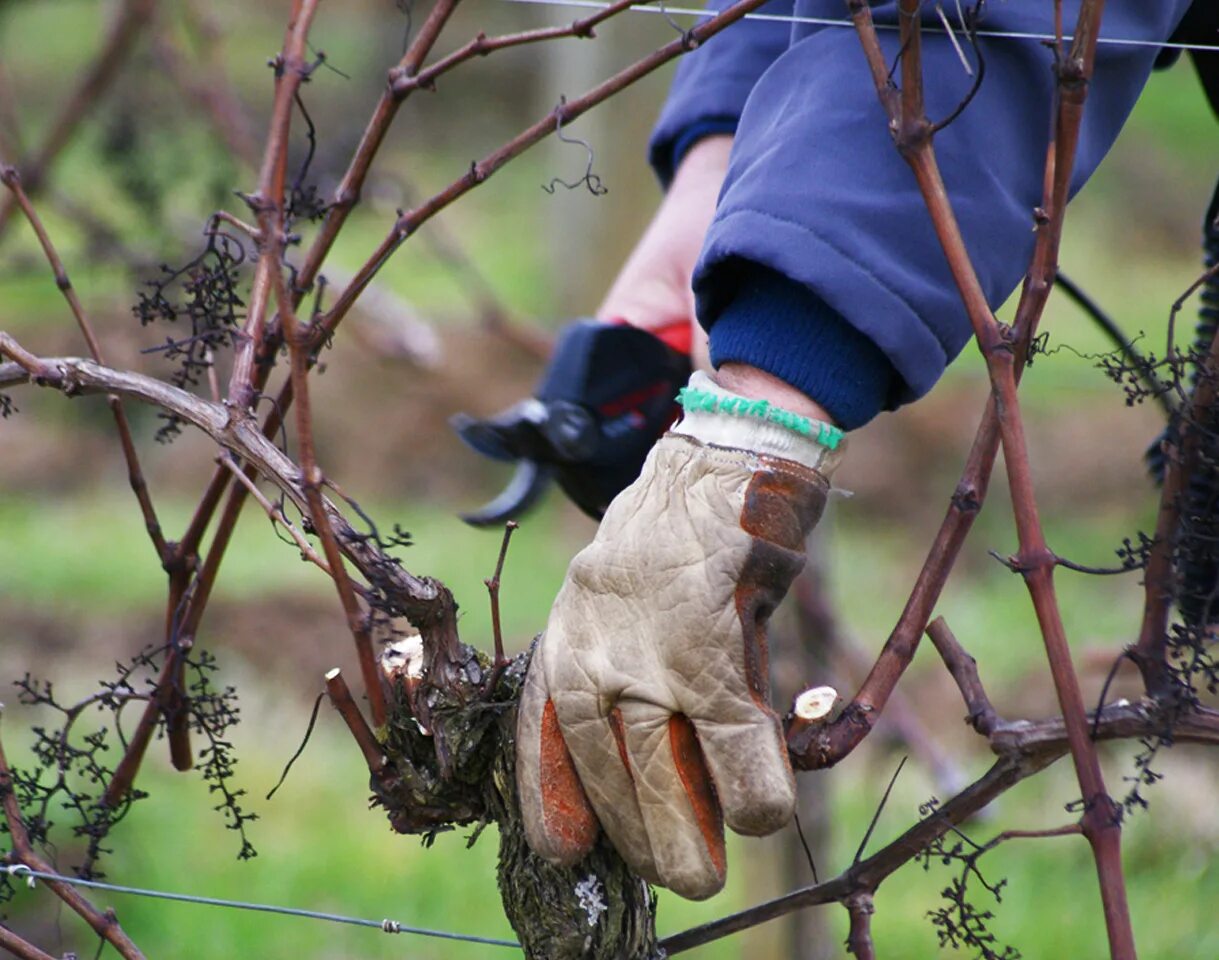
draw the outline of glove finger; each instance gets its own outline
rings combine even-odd
[[[662,882],[656,870],[653,853],[636,794],[634,775],[628,756],[621,717],[615,708],[608,717],[598,714],[598,695],[591,691],[585,693],[570,692],[556,703],[558,713],[575,766],[585,786],[586,795],[600,823],[616,850],[635,871],[651,883]]]
[[[564,864],[574,864],[592,848],[598,833],[598,822],[584,791],[560,729],[554,704],[549,696],[541,664],[537,661],[528,671],[518,713],[516,779],[526,839],[532,849],[545,859]]]
[[[789,822],[795,810],[796,786],[779,720],[773,712],[753,703],[747,707],[738,701],[734,716],[694,719],[694,726],[727,823],[735,832],[758,837],[775,832]]]
[[[661,884],[689,899],[705,899],[722,889],[726,872],[723,819],[693,724],[683,715],[674,715],[650,702],[624,701],[619,705],[627,752],[634,773],[636,794]]]

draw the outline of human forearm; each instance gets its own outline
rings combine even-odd
[[[705,334],[697,327],[691,281],[704,236],[714,213],[716,200],[727,169],[733,138],[721,135],[704,138],[687,151],[658,210],[595,314],[603,321],[623,320],[656,333],[679,325],[692,331],[691,353],[694,366],[709,369]]]

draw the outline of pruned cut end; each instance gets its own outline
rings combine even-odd
[[[796,717],[809,722],[814,722],[828,717],[840,700],[839,693],[831,686],[817,686],[809,689],[798,695],[794,701],[793,712]]]
[[[422,679],[424,671],[424,650],[421,636],[412,636],[397,641],[386,646],[380,658],[381,670],[391,682],[398,678],[409,681]]]

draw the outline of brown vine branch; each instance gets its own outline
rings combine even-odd
[[[925,114],[923,87],[923,72],[921,56],[921,14],[922,0],[899,0],[898,7],[900,30],[900,65],[901,69],[900,106],[896,115],[890,119],[896,120],[895,139],[899,150],[904,155],[930,147],[931,125]]]
[[[197,548],[228,484],[228,469],[218,466],[194,514],[185,536],[176,548],[171,571],[166,620],[170,652],[157,685],[157,702],[147,707],[104,795],[104,802],[115,804],[130,790],[161,711],[166,715],[173,764],[178,769],[189,769],[193,762],[188,740],[182,651],[190,647],[208,602],[220,564],[245,501],[245,487],[234,486],[206,557],[191,591],[191,575],[197,564]],[[269,373],[269,364],[254,372],[263,336],[272,257],[278,262],[279,252],[269,240],[282,238],[283,229],[271,230],[276,212],[282,216],[288,133],[294,98],[307,73],[304,57],[308,31],[318,0],[294,0],[280,57],[277,62],[276,93],[256,194],[252,204],[258,213],[260,254],[249,301],[246,322],[234,359],[228,395],[237,410],[245,410]]]
[[[393,93],[400,98],[420,87],[432,91],[438,78],[466,61],[487,55],[498,50],[544,41],[562,38],[578,38],[589,39],[595,36],[594,28],[604,21],[631,7],[650,0],[617,0],[596,13],[582,19],[577,19],[567,26],[549,27],[492,37],[480,32],[474,39],[431,65],[415,73],[400,75],[390,83]]]
[[[739,912],[665,938],[660,944],[669,956],[683,952],[809,906],[843,901],[857,892],[876,889],[888,876],[913,859],[933,841],[980,810],[1012,786],[1049,765],[1056,757],[1017,758],[1009,756],[1000,759],[980,778],[941,806],[934,815],[918,822],[890,844],[833,879],[798,890]]]
[[[495,666],[499,667],[506,663],[501,626],[499,596],[501,577],[512,533],[519,528],[519,523],[509,520],[506,524],[494,573],[492,577],[484,581],[489,593],[492,623],[495,660]]]
[[[952,793],[966,780],[963,770],[921,718],[908,696],[896,687],[887,698],[883,716],[917,760],[926,765],[943,793]],[[827,638],[831,661],[843,674],[847,682],[858,686],[873,667],[875,661],[857,638],[844,631],[822,591],[811,589],[804,577],[797,579],[794,590],[801,615],[811,624],[813,635]],[[798,733],[794,723],[788,726],[789,744]],[[812,735],[807,733],[803,739],[810,740]]]
[[[1145,699],[1133,703],[1121,702],[1104,707],[1093,719],[1096,740],[1137,739],[1164,730],[1163,707],[1153,700]],[[1041,721],[1008,721],[998,724],[989,739],[992,749],[1001,754],[1019,751],[1039,754],[1046,751],[1066,752],[1067,726],[1062,717]],[[1219,744],[1219,711],[1203,708],[1196,708],[1181,716],[1173,730],[1176,742]]]
[[[295,280],[292,302],[297,306],[311,287],[349,212],[354,206],[373,159],[401,102],[386,91],[368,124],[319,231]],[[235,485],[227,499],[198,579],[198,584],[190,613],[194,627],[198,624],[245,502],[246,490]],[[229,471],[219,466],[214,472],[196,508],[180,546],[180,554],[193,564],[199,545],[217,510],[228,486]],[[428,54],[456,5],[457,0],[438,0],[397,69],[414,71]],[[274,323],[262,351],[254,356],[254,379],[252,396],[264,390],[272,365],[271,360],[279,345]],[[275,404],[264,422],[264,436],[273,438],[280,430],[292,397],[290,378],[284,386],[280,401]],[[170,606],[176,609],[175,594],[171,590]],[[247,470],[247,476],[252,478],[254,472]]]
[[[310,246],[295,282],[296,304],[307,290],[311,289],[347,218],[358,202],[373,161],[406,95],[396,95],[392,88],[399,79],[417,73],[456,8],[458,0],[437,0],[410,46],[398,64],[389,71],[386,90],[382,94],[367,124],[345,172],[338,185],[319,232]]]
[[[883,881],[927,848],[929,844],[978,812],[1017,783],[1037,773],[1070,751],[1063,718],[1036,722],[1021,720],[999,724],[989,738],[992,749],[1000,756],[996,763],[981,777],[938,808],[934,814],[913,825],[896,840],[833,879],[801,889],[740,912],[665,938],[660,945],[672,956],[809,906],[842,901],[859,891],[875,891]],[[1124,739],[1152,735],[1163,729],[1160,705],[1151,701],[1107,706],[1101,713],[1096,725],[1099,740]],[[1219,710],[1194,710],[1184,716],[1176,730],[1177,741],[1219,745]]]
[[[283,528],[291,538],[300,551],[302,558],[312,563],[329,576],[332,576],[331,569],[325,559],[318,554],[298,527],[289,520],[280,507],[273,503],[259,490],[255,481],[249,478],[231,456],[227,454],[217,458],[217,462],[229,469],[236,480],[240,483],[262,508],[272,523]],[[363,590],[356,585],[357,591],[363,594]]]
[[[870,732],[917,649],[918,643],[962,547],[986,498],[1000,440],[998,408],[992,394],[944,518],[901,615],[867,679],[836,722],[813,736],[789,742],[795,763],[802,768],[830,767],[849,754]],[[1012,331],[1013,377],[1019,383],[1032,341],[1053,284],[1070,178],[1094,52],[1084,46],[1073,60],[1086,70],[1082,82],[1077,71],[1060,71],[1052,141],[1048,148],[1043,203],[1034,213],[1037,235],[1030,268],[1022,290]],[[889,80],[887,64],[872,23],[870,9],[862,0],[847,1],[879,97],[894,131],[901,107],[899,91]],[[1076,46],[1097,35],[1094,19],[1100,13],[1089,7],[1080,11],[1085,25],[1076,31]]]
[[[1017,400],[1011,346],[991,314],[968,259],[932,155],[925,152],[914,167],[927,198],[945,197],[937,227],[963,294],[991,374],[1020,547],[1017,558],[1034,605],[1071,744],[1072,757],[1085,804],[1084,827],[1096,860],[1111,952],[1115,960],[1135,957],[1135,950],[1120,855],[1120,818],[1115,802],[1108,795],[1096,750],[1088,735],[1086,710],[1069,650],[1053,584],[1054,556],[1047,546],[1036,507],[1023,424]]]
[[[1020,548],[1017,559],[1032,598],[1071,746],[1071,753],[1085,804],[1084,825],[1096,861],[1111,952],[1115,960],[1136,956],[1120,856],[1120,817],[1115,803],[1107,793],[1096,750],[1089,737],[1086,710],[1068,646],[1053,584],[1054,558],[1045,541],[1036,505],[1022,420],[1017,399],[1011,344],[991,315],[967,255],[931,152],[918,153],[913,167],[930,205],[937,202],[942,215],[933,218],[967,306],[991,375]]]
[[[355,205],[374,158],[403,98],[388,89],[377,105],[336,192],[335,199],[296,276],[292,293],[294,305],[298,304],[314,282],[348,214]],[[582,99],[586,103],[577,112],[570,103],[563,123],[728,25],[759,5],[763,0],[745,0],[624,71]],[[417,73],[456,6],[456,0],[438,0],[399,65],[390,72],[390,82]],[[211,581],[225,552],[231,531],[244,502],[244,490],[235,487],[228,500],[199,579],[202,588],[192,600],[192,608],[201,607],[209,595]],[[227,472],[217,469],[194,516],[185,543],[193,536],[195,544],[209,524],[227,483]],[[358,277],[346,289],[351,292],[340,313],[328,313],[329,329],[315,329],[310,345],[310,353],[325,341],[371,278]],[[295,396],[292,379],[285,382],[264,425],[264,434],[273,437]],[[265,385],[270,365],[255,363],[253,390],[260,392]],[[535,134],[534,143],[551,131],[557,116],[551,113],[543,123],[549,128]],[[529,145],[525,143],[499,160],[496,169]],[[269,337],[262,356],[266,360],[266,350],[275,347],[275,337]]]
[[[100,344],[63,263],[43,223],[22,184],[21,176],[15,168],[0,164],[0,180],[8,189],[13,200],[23,213],[35,235],[54,276],[57,288],[61,291],[85,340],[91,355],[96,362],[104,363]],[[128,472],[129,483],[140,507],[148,534],[162,564],[169,563],[170,554],[139,462],[126,413],[119,397],[109,397],[108,402],[115,422]]]
[[[231,410],[148,376],[103,367],[83,358],[39,358],[28,352],[8,334],[0,331],[0,353],[16,362],[0,365],[0,388],[28,383],[61,390],[67,397],[112,392],[156,406],[195,426],[282,490],[303,513],[309,511],[299,467],[246,418],[235,415]],[[345,556],[367,577],[378,575],[408,618],[417,623],[432,623],[437,617],[444,589],[432,578],[414,576],[399,566],[388,564],[377,546],[359,535],[333,503],[323,497],[323,507]]]
[[[870,7],[865,0],[847,0],[847,7],[861,44],[876,92],[887,115],[891,121],[900,114],[900,93],[890,78],[885,56],[880,46],[878,35],[874,29]]]
[[[867,892],[860,892],[847,898],[844,903],[849,913],[850,919],[849,935],[847,941],[847,952],[861,960],[875,960],[875,950],[871,935],[871,918],[875,911],[872,894]]]
[[[1144,576],[1145,597],[1143,614],[1138,640],[1128,653],[1140,670],[1146,691],[1152,696],[1166,698],[1172,696],[1173,686],[1167,663],[1167,635],[1169,614],[1174,595],[1173,552],[1183,499],[1200,452],[1200,425],[1206,423],[1216,400],[1216,381],[1219,377],[1219,337],[1212,340],[1192,396],[1182,405],[1188,407],[1189,415],[1181,417],[1175,442],[1166,440],[1165,472],[1157,514],[1155,533]],[[1185,301],[1219,269],[1218,263],[1201,274],[1173,304],[1170,319],[1174,317]],[[1169,349],[1174,349],[1170,332]]]
[[[986,693],[978,674],[976,660],[961,647],[943,617],[938,617],[927,627],[927,633],[949,672],[958,686],[969,712],[966,720],[980,735],[989,736],[1002,721]]]
[[[147,748],[159,716],[165,715],[172,762],[178,770],[190,769],[194,761],[182,689],[183,681],[180,659],[175,650],[167,660],[155,699],[150,701],[126,751],[125,762],[119,764],[107,798],[112,805],[117,803],[129,788],[129,780]],[[169,575],[170,593],[167,609],[167,635],[171,638],[180,600],[189,577],[189,563],[180,546],[170,544],[165,539],[140,466],[129,424],[121,399],[112,393],[106,399],[114,417],[127,468],[129,483],[139,504],[147,530],[163,567]],[[30,224],[51,267],[58,287],[65,297],[95,361],[103,363],[100,344],[46,229],[23,188],[19,174],[14,168],[0,167],[0,181],[6,185]]]
[[[225,223],[244,233],[257,243],[262,241],[262,233],[259,228],[242,220],[229,212],[224,210],[218,210],[212,216],[205,234],[213,237],[217,232],[216,223]]]
[[[1086,711],[1067,643],[1053,584],[1054,556],[1046,544],[1037,511],[1016,389],[1016,362],[1012,336],[1003,331],[995,319],[976,276],[940,174],[922,110],[921,69],[919,65],[919,0],[900,0],[903,84],[899,101],[880,87],[876,59],[879,48],[869,10],[852,11],[900,153],[913,171],[986,362],[1011,491],[1020,549],[1018,560],[1036,612],[1071,747],[1071,753],[1084,802],[1083,826],[1096,862],[1111,953],[1116,958],[1134,958],[1135,951],[1120,856],[1120,821],[1115,803],[1107,792],[1095,748],[1088,735]],[[1052,278],[1050,254],[1055,254],[1076,143],[1062,117],[1062,103],[1072,98],[1082,110],[1103,2],[1084,0],[1068,65],[1059,64],[1060,102],[1056,141],[1045,179],[1056,202],[1062,185],[1064,202],[1044,217],[1048,229],[1037,245],[1031,274],[1040,269]]]
[[[567,103],[562,116],[552,113],[490,156],[477,183],[554,130],[557,122],[565,123],[682,53],[691,49],[762,4],[763,0],[744,0],[604,82],[579,100]],[[312,286],[347,217],[355,205],[374,158],[402,100],[387,89],[378,104],[336,192],[334,200],[294,282],[293,303],[297,305]],[[438,0],[399,65],[390,72],[390,82],[417,72],[455,8],[457,0]],[[377,267],[365,264],[321,322],[311,325],[310,354],[327,340],[390,252],[372,255]],[[227,481],[223,471],[217,471],[191,525],[192,532],[206,529]],[[421,207],[409,232],[476,184],[462,179]],[[273,436],[295,397],[291,378],[283,384],[264,425],[264,434]],[[242,491],[234,490],[221,519],[221,529],[236,518],[244,501]],[[269,372],[269,365],[256,365],[255,389],[261,392]],[[228,537],[221,538],[219,529],[208,556],[222,557]],[[400,219],[390,237],[396,236]]]
[[[360,606],[344,563],[342,553],[326,510],[322,490],[324,478],[317,461],[312,426],[312,417],[308,384],[309,360],[304,336],[298,325],[296,315],[286,288],[282,267],[276,254],[272,265],[274,293],[290,352],[291,376],[296,396],[296,424],[304,491],[314,532],[318,535],[354,640],[375,727],[383,727],[387,716],[384,692],[366,617]]]
[[[167,603],[167,635],[170,645],[170,653],[156,689],[173,704],[182,688],[183,652],[192,646],[248,493],[246,483],[238,483],[230,490],[203,563],[199,566],[197,552],[200,541],[227,486],[230,472],[226,465],[217,468],[193,516],[185,536],[178,544],[179,565],[171,576],[171,586]],[[143,715],[105,795],[105,802],[115,805],[131,787],[160,712],[151,705]],[[275,408],[264,426],[263,436],[268,442],[279,432],[282,422]],[[243,469],[244,479],[252,484],[259,473],[255,465],[246,465]],[[174,751],[173,756],[177,769],[187,769],[191,763],[188,756],[183,767],[178,753]],[[186,713],[179,709],[173,716],[184,717]]]
[[[126,960],[144,960],[143,955],[123,930],[112,910],[100,911],[73,887],[59,881],[45,880],[46,885],[66,905],[84,919],[95,932],[113,947]],[[0,799],[13,848],[9,858],[40,872],[55,873],[54,867],[38,854],[31,843],[17,802],[12,775],[5,754],[2,742],[0,742]]]
[[[908,156],[927,203],[986,360],[993,387],[1020,548],[1018,559],[1036,611],[1068,735],[1072,756],[1085,805],[1083,828],[1090,842],[1096,862],[1111,953],[1116,960],[1136,956],[1120,855],[1120,818],[1114,802],[1108,795],[1094,744],[1089,738],[1086,710],[1068,646],[1053,583],[1054,557],[1046,544],[1036,505],[1022,420],[1018,403],[1011,345],[991,313],[967,253],[929,143]],[[1056,158],[1056,174],[1070,173],[1069,158]],[[1081,9],[1081,20],[1098,4],[1085,2]]]
[[[325,674],[325,683],[329,699],[348,727],[366,762],[370,773],[379,774],[386,765],[386,758],[381,746],[363,716],[338,668],[335,668]]]
[[[263,343],[267,307],[270,300],[273,275],[281,263],[282,227],[288,144],[292,113],[301,84],[307,79],[310,68],[305,58],[310,26],[320,0],[295,0],[280,54],[273,64],[276,72],[274,101],[255,194],[247,201],[258,217],[260,253],[251,290],[245,324],[235,352],[227,397],[236,409],[244,411],[251,405],[255,394],[255,362]]]
[[[43,951],[21,938],[6,926],[0,923],[0,948],[6,950],[21,960],[57,960],[53,956]]]
[[[1039,830],[1012,830],[1004,831],[997,835],[979,848],[980,852],[989,851],[1002,844],[1014,839],[1044,839],[1080,835],[1082,831],[1079,824],[1073,822],[1059,827]]]
[[[480,161],[473,163],[466,174],[422,204],[398,218],[384,240],[368,258],[312,332],[312,346],[315,350],[332,334],[364,289],[393,253],[425,222],[454,201],[485,181],[511,160],[555,131],[557,127],[567,125],[590,109],[676,57],[696,47],[761,5],[765,0],[740,0],[719,14],[704,21],[686,33],[607,79],[580,97],[567,101]]]
[[[147,530],[170,581],[170,597],[167,606],[167,636],[171,634],[179,600],[189,576],[189,563],[181,548],[165,541],[139,462],[126,413],[119,396],[111,395],[106,398],[114,417],[128,471],[129,483],[141,508]],[[189,770],[193,762],[189,728],[182,694],[183,680],[176,656],[171,655],[156,697],[146,707],[143,720],[135,732],[129,752],[138,761],[150,741],[158,716],[165,714],[167,721],[167,735],[174,767]],[[6,167],[0,174],[0,179],[9,187],[35,233],[55,276],[57,286],[63,293],[95,361],[103,362],[100,345],[61,260],[40,218],[22,187],[18,172]],[[117,803],[128,788],[122,784],[133,771],[129,763],[120,766],[115,789],[122,788],[122,793],[109,795],[112,803]]]
[[[50,168],[92,106],[113,83],[139,36],[148,22],[155,5],[155,0],[125,0],[99,53],[82,76],[78,85],[61,112],[52,123],[45,139],[32,157],[19,165],[28,191],[34,195],[40,190]],[[0,236],[4,232],[16,207],[16,201],[11,197],[0,203]]]

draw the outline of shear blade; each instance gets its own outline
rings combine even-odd
[[[460,515],[462,520],[475,527],[499,525],[519,515],[533,506],[550,483],[551,477],[550,469],[530,460],[521,460],[507,487],[496,497],[476,510]]]
[[[549,419],[547,407],[535,398],[528,398],[490,418],[478,419],[461,412],[450,418],[450,425],[457,433],[461,440],[477,452],[492,459],[507,461],[535,458],[544,450],[546,443],[538,429]]]
[[[520,453],[515,447],[512,431],[484,420],[480,420],[460,412],[449,419],[450,426],[464,443],[476,452],[495,460],[511,462],[517,460]]]

